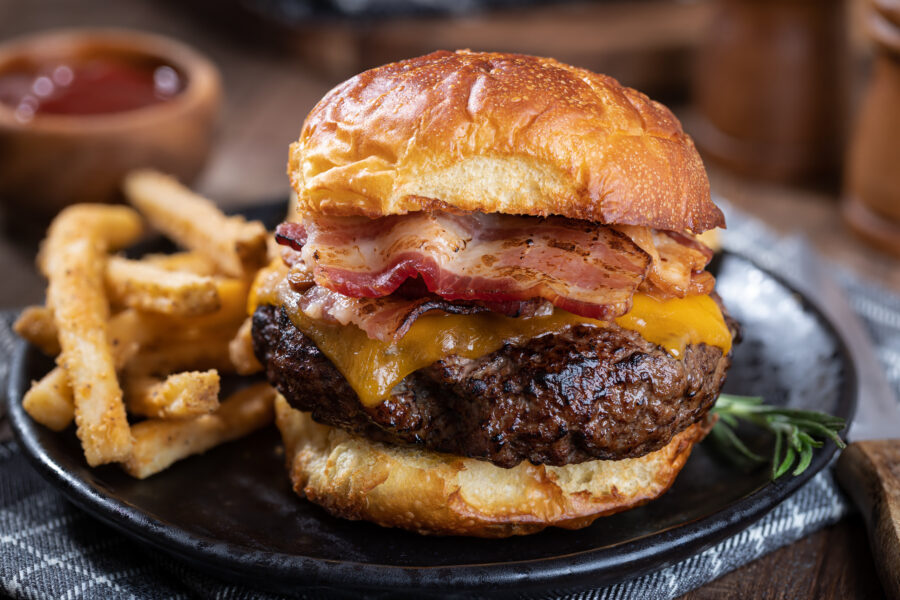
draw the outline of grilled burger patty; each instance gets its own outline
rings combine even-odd
[[[487,460],[501,467],[512,467],[522,461],[559,466],[598,459],[621,459],[641,456],[664,446],[675,435],[705,416],[721,389],[730,360],[720,349],[703,344],[687,346],[684,359],[679,361],[635,332],[616,327],[573,326],[559,333],[542,335],[519,345],[508,345],[475,360],[450,356],[407,376],[381,405],[364,408],[353,389],[326,356],[291,321],[281,308],[261,305],[253,316],[254,351],[266,370],[269,379],[295,408],[312,413],[314,420],[382,442],[418,444],[435,451]],[[729,328],[736,330],[736,322],[728,320]]]

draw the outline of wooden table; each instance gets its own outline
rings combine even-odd
[[[304,115],[339,78],[340,69],[359,60],[358,56],[320,46],[329,42],[351,44],[355,52],[380,50],[384,53],[415,48],[404,36],[417,27],[414,22],[367,31],[362,42],[349,33],[333,30],[315,37],[317,52],[328,56],[324,69],[310,70],[298,56],[237,36],[198,26],[196,13],[185,13],[177,4],[144,0],[121,0],[112,3],[99,0],[0,0],[0,39],[47,28],[63,26],[106,25],[139,28],[182,38],[210,56],[222,68],[227,99],[219,137],[208,168],[194,186],[226,207],[234,207],[286,196],[288,185],[284,172],[287,145],[297,137]],[[690,598],[747,597],[758,598],[845,597],[874,598],[882,596],[859,517],[854,516],[767,556],[684,596]],[[764,220],[782,233],[804,233],[827,258],[900,291],[900,269],[897,262],[878,254],[851,236],[838,217],[837,192],[833,189],[804,189],[738,179],[711,166],[710,172],[713,189],[742,209]],[[32,269],[39,234],[10,215],[0,216],[0,272],[6,285],[0,286],[0,308],[20,306],[42,300],[43,283]],[[486,17],[428,25],[427,34],[440,40],[442,46],[465,45],[476,30],[505,32],[495,48],[512,49],[522,42],[507,18],[485,24]],[[676,45],[686,43],[708,11],[694,4],[689,13],[673,13],[669,27],[658,26],[651,32],[654,40],[665,39]],[[576,11],[558,23],[554,40],[581,25]],[[609,62],[609,71],[643,64],[632,57]],[[608,39],[624,48],[633,42],[615,27]],[[514,17],[532,28],[548,17],[544,8],[531,21],[521,16]],[[586,50],[551,46],[546,52],[556,54]],[[625,16],[633,32],[645,16]],[[653,70],[643,69],[640,76],[650,78]],[[617,56],[612,47],[605,56]]]

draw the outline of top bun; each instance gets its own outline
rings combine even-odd
[[[669,109],[611,78],[549,59],[513,54],[442,51],[365,71],[336,87],[317,104],[306,119],[299,141],[291,145],[288,172],[297,195],[299,215],[380,216],[435,208],[544,216],[553,214],[608,224],[624,224],[698,233],[724,224],[723,213],[711,202],[707,175],[692,141]]]

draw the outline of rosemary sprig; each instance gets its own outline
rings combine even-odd
[[[766,459],[748,448],[733,431],[740,419],[772,432],[775,438],[772,460],[772,480],[777,479],[787,473],[796,462],[792,473],[795,477],[805,471],[811,462],[814,448],[822,447],[824,438],[831,439],[840,448],[847,446],[838,434],[846,425],[844,419],[822,412],[794,409],[763,404],[763,398],[725,394],[721,393],[712,412],[720,417],[711,433],[716,441],[737,455],[753,463],[764,463]]]

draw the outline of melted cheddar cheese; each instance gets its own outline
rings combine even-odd
[[[512,318],[494,313],[455,315],[437,312],[419,317],[400,340],[391,344],[370,338],[358,327],[311,319],[296,306],[298,295],[284,282],[283,269],[265,270],[255,285],[249,308],[252,312],[258,304],[273,304],[283,306],[296,327],[314,342],[344,376],[365,406],[377,406],[401,380],[411,373],[451,355],[473,359],[495,351],[507,343],[521,342],[540,335],[559,331],[576,324],[606,327],[605,322],[578,316],[558,309],[548,316],[525,318]],[[662,301],[636,293],[631,311],[615,320],[617,325],[639,333],[649,342],[660,345],[676,358],[683,358],[686,345],[704,343],[721,348],[724,354],[731,349],[732,338],[717,304],[708,296],[693,296]]]
[[[725,322],[718,304],[708,295],[701,295],[661,300],[637,292],[633,298],[633,304],[630,311],[615,321],[620,327],[638,332],[645,339],[666,349],[672,356],[681,359],[688,344],[698,344],[702,343],[720,348],[725,355],[731,350],[732,336]]]

